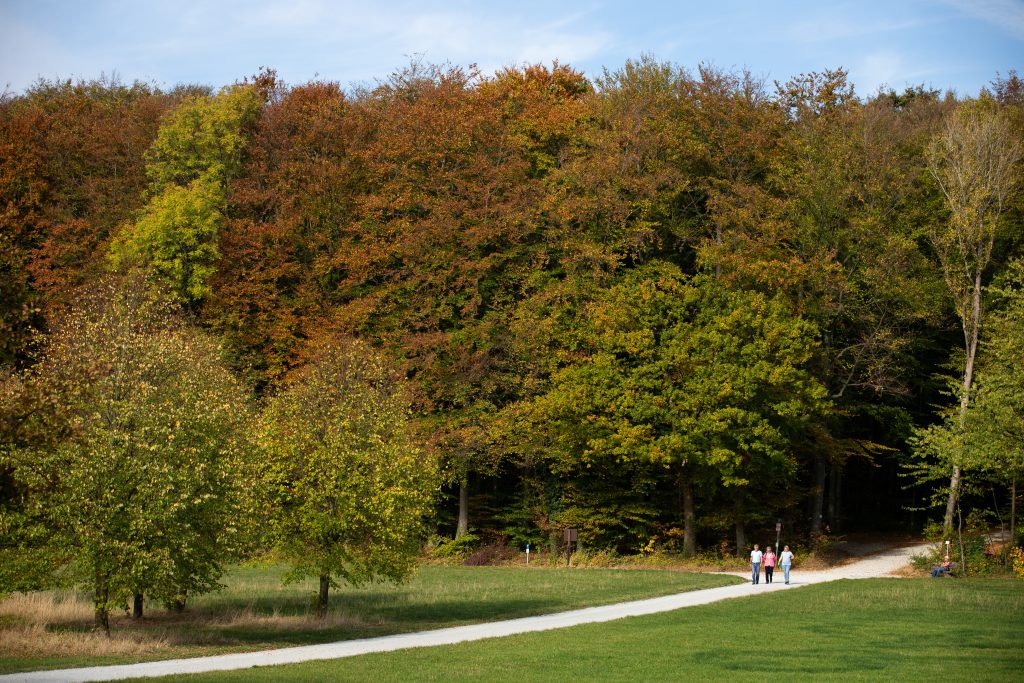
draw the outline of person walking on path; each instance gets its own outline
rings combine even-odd
[[[766,583],[772,583],[773,577],[773,572],[776,562],[776,556],[771,546],[769,545],[764,555],[763,561],[764,563]]]
[[[790,572],[793,558],[793,554],[790,550],[788,545],[785,545],[783,550],[779,557],[779,561],[783,571],[785,584],[790,584]]]
[[[755,585],[759,583],[760,573],[760,567],[762,560],[762,553],[759,548],[758,544],[755,544],[751,553],[750,557],[752,573],[752,584]]]

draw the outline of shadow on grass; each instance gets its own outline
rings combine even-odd
[[[191,619],[183,620],[182,625],[191,624],[194,628],[188,640],[194,644],[256,644],[295,645],[327,642],[443,628],[487,621],[510,619],[543,614],[564,609],[561,603],[547,600],[527,598],[435,601],[428,604],[418,604],[400,601],[389,604],[377,595],[349,600],[338,606],[321,621],[309,613],[309,605],[298,601],[273,602],[261,601],[249,612],[233,618],[237,625],[220,610],[213,612],[196,611]],[[259,623],[247,625],[246,620]]]
[[[132,619],[123,610],[113,615],[111,640],[92,632],[90,596],[81,593],[12,597],[0,604],[0,614],[8,614],[0,628],[0,674],[20,670],[88,666],[249,651],[389,635],[539,615],[731,583],[730,577],[645,571],[588,570],[570,572],[559,570],[515,570],[492,568],[426,567],[407,585],[372,584],[358,588],[344,587],[331,591],[328,613],[324,619],[316,618],[315,581],[281,585],[286,568],[265,564],[237,567],[224,578],[224,591],[197,597],[183,613],[173,613],[147,601],[144,619]]]

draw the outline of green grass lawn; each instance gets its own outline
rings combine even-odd
[[[10,608],[17,596],[0,603],[0,673],[25,670],[100,665],[280,647],[432,629],[541,614],[725,585],[739,581],[735,577],[653,570],[464,567],[426,566],[406,585],[379,584],[331,591],[329,615],[322,621],[315,618],[315,581],[282,587],[283,566],[262,564],[238,567],[225,577],[226,590],[197,598],[183,615],[171,614],[151,604],[142,623],[119,614],[113,623],[113,641],[90,632],[91,607],[87,595],[68,596],[76,604],[52,608],[48,619],[46,606]]]
[[[731,681],[754,680],[919,681],[1024,681],[1024,582],[1006,580],[876,579],[834,582],[678,610],[669,613],[492,640],[295,665],[175,678],[202,681],[467,681]]]

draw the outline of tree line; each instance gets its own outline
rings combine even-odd
[[[37,550],[55,567],[88,546],[93,585],[102,593],[105,562],[127,562],[115,593],[162,590],[170,602],[215,583],[218,562],[261,546],[289,549],[298,575],[320,576],[324,601],[333,576],[359,581],[385,565],[401,576],[415,518],[440,535],[500,535],[512,543],[543,543],[571,525],[585,544],[632,552],[647,548],[745,547],[748,536],[781,517],[793,532],[815,538],[842,525],[846,509],[873,495],[864,471],[881,470],[889,488],[913,483],[949,528],[961,499],[1015,514],[1017,481],[1024,465],[1019,444],[1021,253],[1024,89],[1013,71],[972,98],[919,87],[858,96],[840,68],[769,85],[744,72],[684,68],[645,57],[591,79],[563,64],[510,67],[495,73],[415,62],[373,86],[347,89],[324,80],[289,86],[268,70],[224,88],[46,81],[0,101],[1,361],[6,369],[0,495],[6,552],[28,562]],[[354,550],[329,567],[298,549],[308,537],[393,542],[373,564],[360,568]],[[241,522],[262,506],[277,512],[262,538],[245,538]],[[174,524],[211,531],[177,548]],[[400,534],[373,515],[395,514]]]

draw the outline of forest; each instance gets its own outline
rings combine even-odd
[[[564,528],[578,528],[580,545],[620,552],[737,553],[783,524],[785,537],[805,542],[856,531],[906,531],[977,524],[1015,526],[1018,481],[1024,473],[1024,184],[1024,85],[1012,70],[970,97],[923,87],[858,95],[841,68],[768,84],[743,71],[683,67],[643,57],[592,79],[564,64],[510,67],[494,73],[417,61],[370,87],[319,81],[289,86],[270,68],[223,88],[49,80],[0,99],[0,552],[4,587],[44,586],[74,557],[90,555],[89,579],[98,592],[156,590],[171,604],[216,583],[219,562],[273,546],[293,558],[296,575],[321,576],[323,600],[334,577],[355,582],[407,572],[405,557],[429,537],[557,548]],[[350,539],[339,564],[316,564],[303,538]]]

